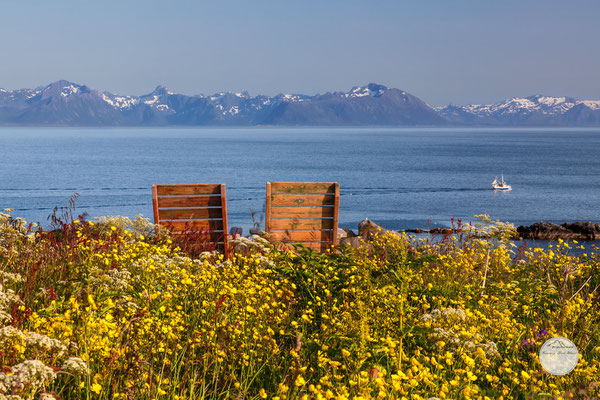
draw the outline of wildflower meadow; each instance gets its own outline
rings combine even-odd
[[[169,234],[141,218],[106,217],[91,221],[71,220],[46,231],[11,216],[9,210],[0,216],[0,399],[470,399],[597,398],[600,394],[600,258],[596,249],[584,249],[577,243],[560,242],[546,250],[517,248],[510,243],[511,226],[484,219],[470,230],[435,241],[387,231],[373,232],[356,247],[342,246],[321,254],[299,246],[274,243],[260,235],[232,240],[233,250],[229,260],[215,252],[191,253],[183,251]],[[541,345],[552,336],[565,336],[577,345],[580,356],[576,369],[562,377],[544,372],[537,355]]]

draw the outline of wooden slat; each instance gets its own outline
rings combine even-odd
[[[319,241],[317,242],[326,241],[331,241],[333,231],[329,230],[321,230],[301,231],[297,230],[277,231],[271,230],[269,238],[276,241]]]
[[[295,243],[300,244],[304,246],[319,252],[323,252],[324,251],[332,245],[328,242],[297,242]]]
[[[271,182],[271,187],[272,193],[334,193],[334,184],[336,183],[330,182]]]
[[[337,235],[339,218],[339,208],[340,190],[339,183],[335,183],[334,193],[334,203],[333,224],[333,228],[334,234],[332,238],[332,244],[336,246],[338,245],[338,239]]]
[[[182,220],[185,219],[221,219],[223,214],[221,208],[167,208],[163,209],[158,209],[160,221],[178,219]]]
[[[196,243],[200,244],[211,243],[216,244],[222,246],[224,242],[223,241],[225,236],[223,232],[217,232],[195,233],[178,233],[176,232],[171,234],[175,243]]]
[[[304,205],[306,206],[311,205],[334,205],[335,195],[333,194],[273,194],[271,196],[271,205]]]
[[[152,194],[153,208],[154,224],[158,224],[159,223],[158,204],[157,189],[156,185],[152,185]]]
[[[214,206],[218,207],[221,206],[221,196],[175,196],[171,197],[158,197],[157,200],[159,208],[170,207],[207,207]]]
[[[220,194],[221,190],[221,184],[182,184],[180,185],[156,185],[157,191],[158,196],[165,195],[189,195],[212,194]]]
[[[318,229],[316,230],[325,229],[333,229],[333,219],[271,219],[270,226],[271,229]]]
[[[221,201],[222,219],[223,241],[224,242],[223,247],[223,251],[226,259],[230,258],[229,257],[229,244],[227,214],[226,193],[226,189],[225,184],[221,184],[220,187],[221,197],[220,195]]]
[[[267,181],[266,186],[266,193],[265,214],[265,230],[266,232],[270,232],[271,228],[271,205],[272,199],[271,192],[272,194],[271,187],[271,183]]]
[[[223,230],[223,220],[192,220],[190,221],[160,221],[160,224],[165,226],[169,229],[173,231],[179,232],[186,231],[219,231]]]
[[[281,206],[277,207],[271,207],[271,217],[306,218],[332,218],[334,211],[334,207],[320,207],[316,206],[312,207],[305,207],[301,206],[297,207],[292,207]]]

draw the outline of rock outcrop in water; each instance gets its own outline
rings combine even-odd
[[[555,240],[559,239],[570,240],[600,240],[600,223],[596,223],[583,221],[578,221],[571,223],[565,223],[561,225],[545,222],[541,222],[535,223],[529,226],[518,226],[517,232],[521,239],[547,240]]]
[[[600,240],[600,223],[596,223],[587,221],[579,221],[575,222],[568,222],[561,225],[547,222],[538,222],[528,226],[519,226],[517,229],[517,236],[512,239],[517,240],[523,239],[538,240],[556,240],[560,239],[567,240]],[[386,231],[385,229],[371,221],[367,219],[359,223],[359,237],[366,239],[376,233]],[[403,232],[416,233],[426,233],[442,235],[447,235],[461,232],[460,230],[449,228],[434,228],[429,231],[418,229],[407,229]]]
[[[338,235],[338,237],[340,244],[358,248],[374,235],[376,234],[385,232],[386,230],[379,225],[373,222],[368,219],[365,219],[358,224],[358,235],[355,235],[353,231],[344,228],[345,232],[345,235]]]

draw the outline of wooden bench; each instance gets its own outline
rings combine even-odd
[[[169,184],[167,185],[153,185],[152,189],[154,220],[155,224],[159,224],[168,228],[175,236],[197,240],[197,247],[211,250],[210,246],[222,250],[227,258],[229,250],[227,219],[226,193],[225,184]]]
[[[265,231],[270,234],[272,240],[290,243],[300,243],[314,250],[323,251],[332,246],[338,244],[337,236],[339,208],[339,184],[332,182],[266,182],[266,206]]]

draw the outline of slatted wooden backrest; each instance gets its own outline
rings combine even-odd
[[[300,243],[315,250],[322,251],[331,246],[338,244],[337,237],[339,206],[339,184],[332,182],[266,182],[266,207],[265,230],[270,234],[272,239],[285,242]]]
[[[225,184],[171,184],[169,185],[152,185],[154,220],[155,224],[159,224],[167,227],[175,234],[190,232],[206,232],[206,240],[222,248],[227,257],[229,250],[228,235],[226,197]]]

